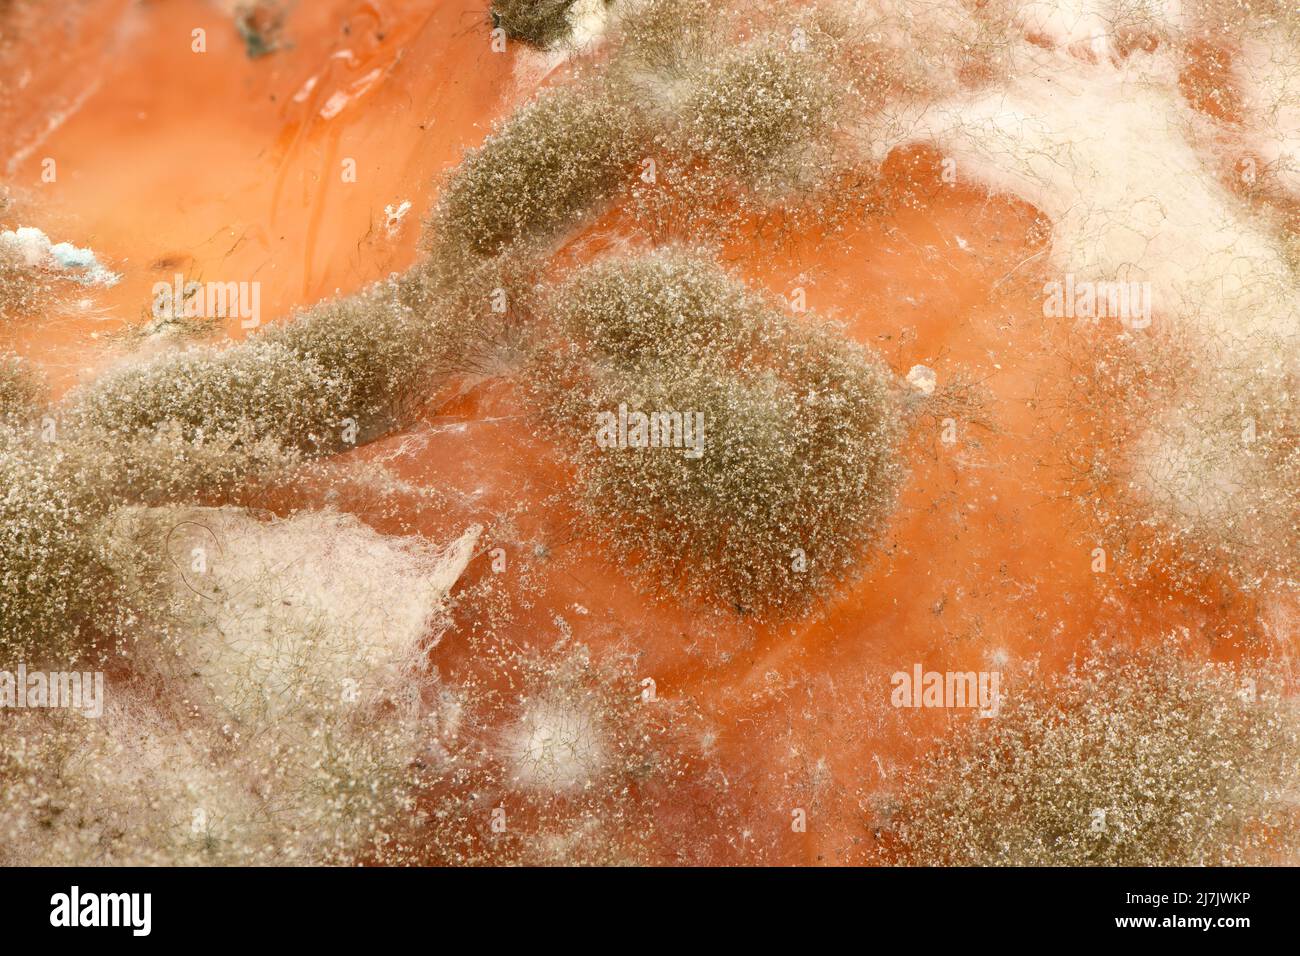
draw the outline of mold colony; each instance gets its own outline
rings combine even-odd
[[[5,428],[2,590],[7,654],[102,660],[110,708],[92,728],[33,714],[0,753],[4,841],[28,862],[708,863],[1201,862],[1292,859],[1297,751],[1287,654],[1293,641],[1293,423],[1284,392],[1295,330],[1294,196],[1281,164],[1287,130],[1190,104],[1228,101],[1229,82],[1206,69],[1203,39],[1216,8],[1064,20],[1041,5],[777,4],[692,1],[502,6],[503,48],[481,3],[326,3],[293,7],[256,58],[227,11],[199,2],[144,6],[87,0],[45,17],[19,1],[0,61],[23,85],[3,119],[13,197],[2,226],[35,226],[95,252],[123,281],[92,293],[51,285],[3,320]],[[1235,429],[1216,397],[1248,391],[1261,444],[1244,460],[1254,493],[1189,457],[1162,381],[1175,354],[1192,356],[1176,384]],[[139,328],[155,281],[258,282],[267,328]],[[1044,318],[1044,288],[1071,275],[1086,282],[1151,281],[1152,329]],[[621,407],[703,411],[705,454],[599,448],[595,416]],[[997,671],[1003,704],[994,719],[957,709],[894,707],[891,674]],[[1231,177],[1235,158],[1256,148],[1269,157],[1267,203]],[[1293,43],[1296,23],[1257,3],[1258,35]],[[1142,448],[1185,481],[1141,487]],[[1205,481],[1242,511],[1189,512]],[[932,390],[902,380],[917,364],[935,372]],[[32,288],[30,272],[5,272],[5,292]],[[52,30],[67,38],[55,57],[35,56]],[[30,381],[28,366],[44,371],[55,405]],[[1258,533],[1225,533],[1242,512]],[[1276,369],[1242,379],[1257,357]]]

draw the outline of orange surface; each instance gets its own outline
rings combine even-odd
[[[702,759],[725,785],[708,791],[747,822],[717,845],[716,862],[856,862],[872,837],[868,803],[947,721],[969,719],[937,711],[896,711],[888,705],[889,674],[916,661],[933,670],[988,670],[1035,658],[1054,669],[1097,633],[1141,641],[1177,627],[1203,627],[1218,639],[1213,653],[1233,658],[1259,634],[1254,618],[1207,583],[1205,595],[1170,596],[1159,585],[1138,590],[1090,570],[1092,533],[1065,494],[1056,422],[1045,411],[1066,373],[1072,332],[1041,317],[1041,278],[1026,261],[1042,247],[1036,212],[1017,200],[938,181],[936,157],[916,149],[894,154],[883,171],[884,213],[862,216],[836,237],[801,236],[779,254],[738,235],[726,255],[750,280],[780,294],[802,284],[811,309],[844,322],[848,334],[877,348],[899,375],[918,362],[936,369],[941,385],[960,372],[983,384],[990,429],[963,421],[956,446],[941,444],[936,423],[921,420],[909,444],[910,476],[878,556],[859,583],[806,621],[763,630],[651,600],[548,500],[567,479],[531,428],[509,381],[484,385],[411,429],[353,453],[382,459],[410,481],[460,493],[451,508],[376,525],[445,540],[507,508],[520,507],[517,541],[483,543],[483,550],[545,543],[558,560],[533,562],[545,600],[517,608],[511,639],[540,647],[558,638],[557,614],[594,650],[630,648],[662,697],[694,700],[717,739],[698,741]],[[420,220],[432,205],[439,175],[531,90],[515,54],[490,52],[482,0],[317,2],[297,4],[285,28],[288,47],[250,61],[226,14],[197,0],[142,4],[104,0],[70,5],[57,56],[38,57],[22,36],[5,55],[32,73],[1,117],[0,146],[9,181],[29,194],[28,225],[94,250],[126,278],[120,285],[61,302],[52,316],[8,331],[5,343],[40,362],[62,390],[113,360],[108,334],[141,321],[153,283],[183,271],[189,279],[260,280],[265,320],[404,268],[416,260]],[[474,666],[458,636],[473,623],[462,619],[440,644],[432,662],[446,673]],[[678,827],[698,827],[690,790],[667,810],[664,855]],[[408,200],[414,205],[399,232],[386,235],[384,206]],[[467,586],[491,573],[485,553],[470,566]],[[793,807],[809,810],[807,833],[789,831]],[[47,116],[70,101],[80,104],[52,131]],[[45,156],[59,163],[56,183],[39,181]],[[207,30],[207,53],[191,53],[191,30]],[[356,183],[340,176],[346,159],[356,160]]]

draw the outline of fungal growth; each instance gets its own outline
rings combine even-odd
[[[562,87],[544,91],[499,126],[477,150],[470,152],[450,176],[432,224],[435,255],[492,256],[514,243],[550,242],[609,197],[632,165],[638,119],[630,104],[621,103],[600,88]]]
[[[602,21],[613,0],[492,0],[490,11],[493,26],[504,31],[508,38],[520,41],[538,49],[546,50],[573,39],[587,21]]]
[[[749,615],[797,609],[828,593],[861,561],[889,512],[901,475],[898,447],[903,425],[897,390],[878,359],[824,327],[797,323],[696,251],[667,249],[648,254],[603,260],[577,273],[552,293],[550,305],[564,340],[545,350],[537,378],[545,414],[573,449],[587,520],[629,563],[641,555],[653,583],[671,593],[713,597]]]
[[[1300,144],[1300,17],[1281,0],[807,0],[593,0],[148,4],[85,0],[76,4],[0,3],[0,70],[17,94],[0,98],[0,730],[0,859],[10,865],[411,866],[653,865],[1198,866],[1295,862],[1300,743],[1293,668],[1300,602]]]
[[[902,795],[888,811],[896,861],[916,865],[1216,866],[1280,861],[1278,839],[1287,840],[1296,827],[1294,793],[1300,750],[1291,704],[1285,700],[1289,675],[1272,668],[1239,671],[1222,665],[1187,663],[1172,640],[1139,653],[1098,650],[1048,685],[1031,683],[1009,694],[996,719],[974,722],[933,749],[902,785]]]

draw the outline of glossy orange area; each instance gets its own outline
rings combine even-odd
[[[1071,499],[1059,464],[1069,422],[1052,414],[1077,343],[1073,330],[1041,316],[1044,225],[1034,208],[967,183],[943,183],[936,155],[900,149],[880,172],[883,209],[864,209],[836,234],[796,236],[778,252],[751,236],[735,235],[724,255],[748,280],[782,296],[802,286],[811,310],[844,324],[845,333],[876,348],[899,376],[918,363],[934,368],[942,385],[962,376],[979,385],[979,413],[956,423],[956,442],[941,441],[942,422],[921,415],[908,441],[909,478],[879,551],[858,583],[804,621],[758,628],[729,612],[707,613],[646,592],[578,525],[563,499],[569,477],[533,429],[517,385],[505,379],[480,386],[408,429],[347,456],[385,462],[399,477],[444,493],[444,505],[394,518],[370,516],[363,495],[299,488],[288,503],[347,506],[382,529],[449,540],[475,522],[499,529],[467,571],[462,588],[493,579],[488,551],[501,546],[531,577],[528,592],[511,572],[495,582],[513,602],[508,638],[524,646],[548,646],[566,631],[597,653],[630,650],[663,699],[691,700],[704,719],[690,730],[698,769],[710,787],[680,792],[661,814],[660,858],[673,859],[674,841],[713,828],[710,862],[838,863],[863,861],[874,838],[871,801],[959,713],[891,708],[889,674],[917,662],[931,670],[1009,670],[1030,659],[1058,669],[1094,635],[1140,641],[1185,626],[1218,636],[1212,654],[1234,658],[1258,636],[1255,622],[1210,582],[1201,595],[1129,587],[1091,569],[1095,534]],[[76,26],[18,38],[4,55],[12,99],[0,115],[6,179],[27,194],[28,220],[53,238],[91,247],[125,279],[113,289],[69,292],[49,315],[6,331],[4,342],[43,365],[60,391],[92,375],[125,349],[111,335],[143,322],[153,283],[173,279],[260,280],[265,321],[409,266],[416,260],[420,227],[444,171],[531,91],[543,73],[529,53],[491,52],[483,0],[322,0],[293,6],[278,51],[250,60],[228,14],[199,0],[140,3],[105,0],[72,5],[65,16]],[[469,606],[431,659],[444,676],[480,668],[464,641],[476,624]],[[808,810],[807,833],[790,830],[791,808]],[[1219,68],[1216,51],[1193,72],[1202,79]],[[697,800],[718,801],[731,813],[701,814]],[[406,201],[411,211],[395,225],[384,210]],[[46,157],[58,163],[55,182],[40,180]],[[504,512],[517,512],[508,536],[494,523]],[[206,30],[206,53],[191,49],[197,29]],[[1196,104],[1211,113],[1231,106],[1217,100]],[[15,64],[30,74],[15,89]],[[50,111],[69,112],[50,129]]]
[[[126,277],[112,289],[68,301],[52,319],[23,330],[18,345],[53,371],[57,387],[70,385],[98,363],[85,342],[139,322],[150,305],[154,282],[258,280],[264,320],[282,317],[295,306],[354,290],[414,261],[421,214],[428,208],[438,179],[512,102],[527,94],[514,82],[512,56],[491,54],[479,3],[359,2],[297,5],[287,27],[285,45],[272,54],[251,60],[228,14],[206,2],[81,4],[84,15],[61,39],[79,44],[76,57],[64,49],[49,78],[38,80],[48,28],[30,39],[34,49],[10,54],[33,75],[16,93],[22,109],[6,116],[0,142],[23,146],[6,157],[6,181],[30,193],[34,224],[55,240],[90,246]],[[384,207],[413,204],[391,236]],[[56,128],[47,132],[49,111],[79,104]],[[78,65],[80,84],[59,74],[64,59]],[[46,158],[56,162],[54,183],[41,179]],[[195,52],[195,31],[201,31],[206,52]],[[242,337],[239,321],[230,321],[226,332]]]

